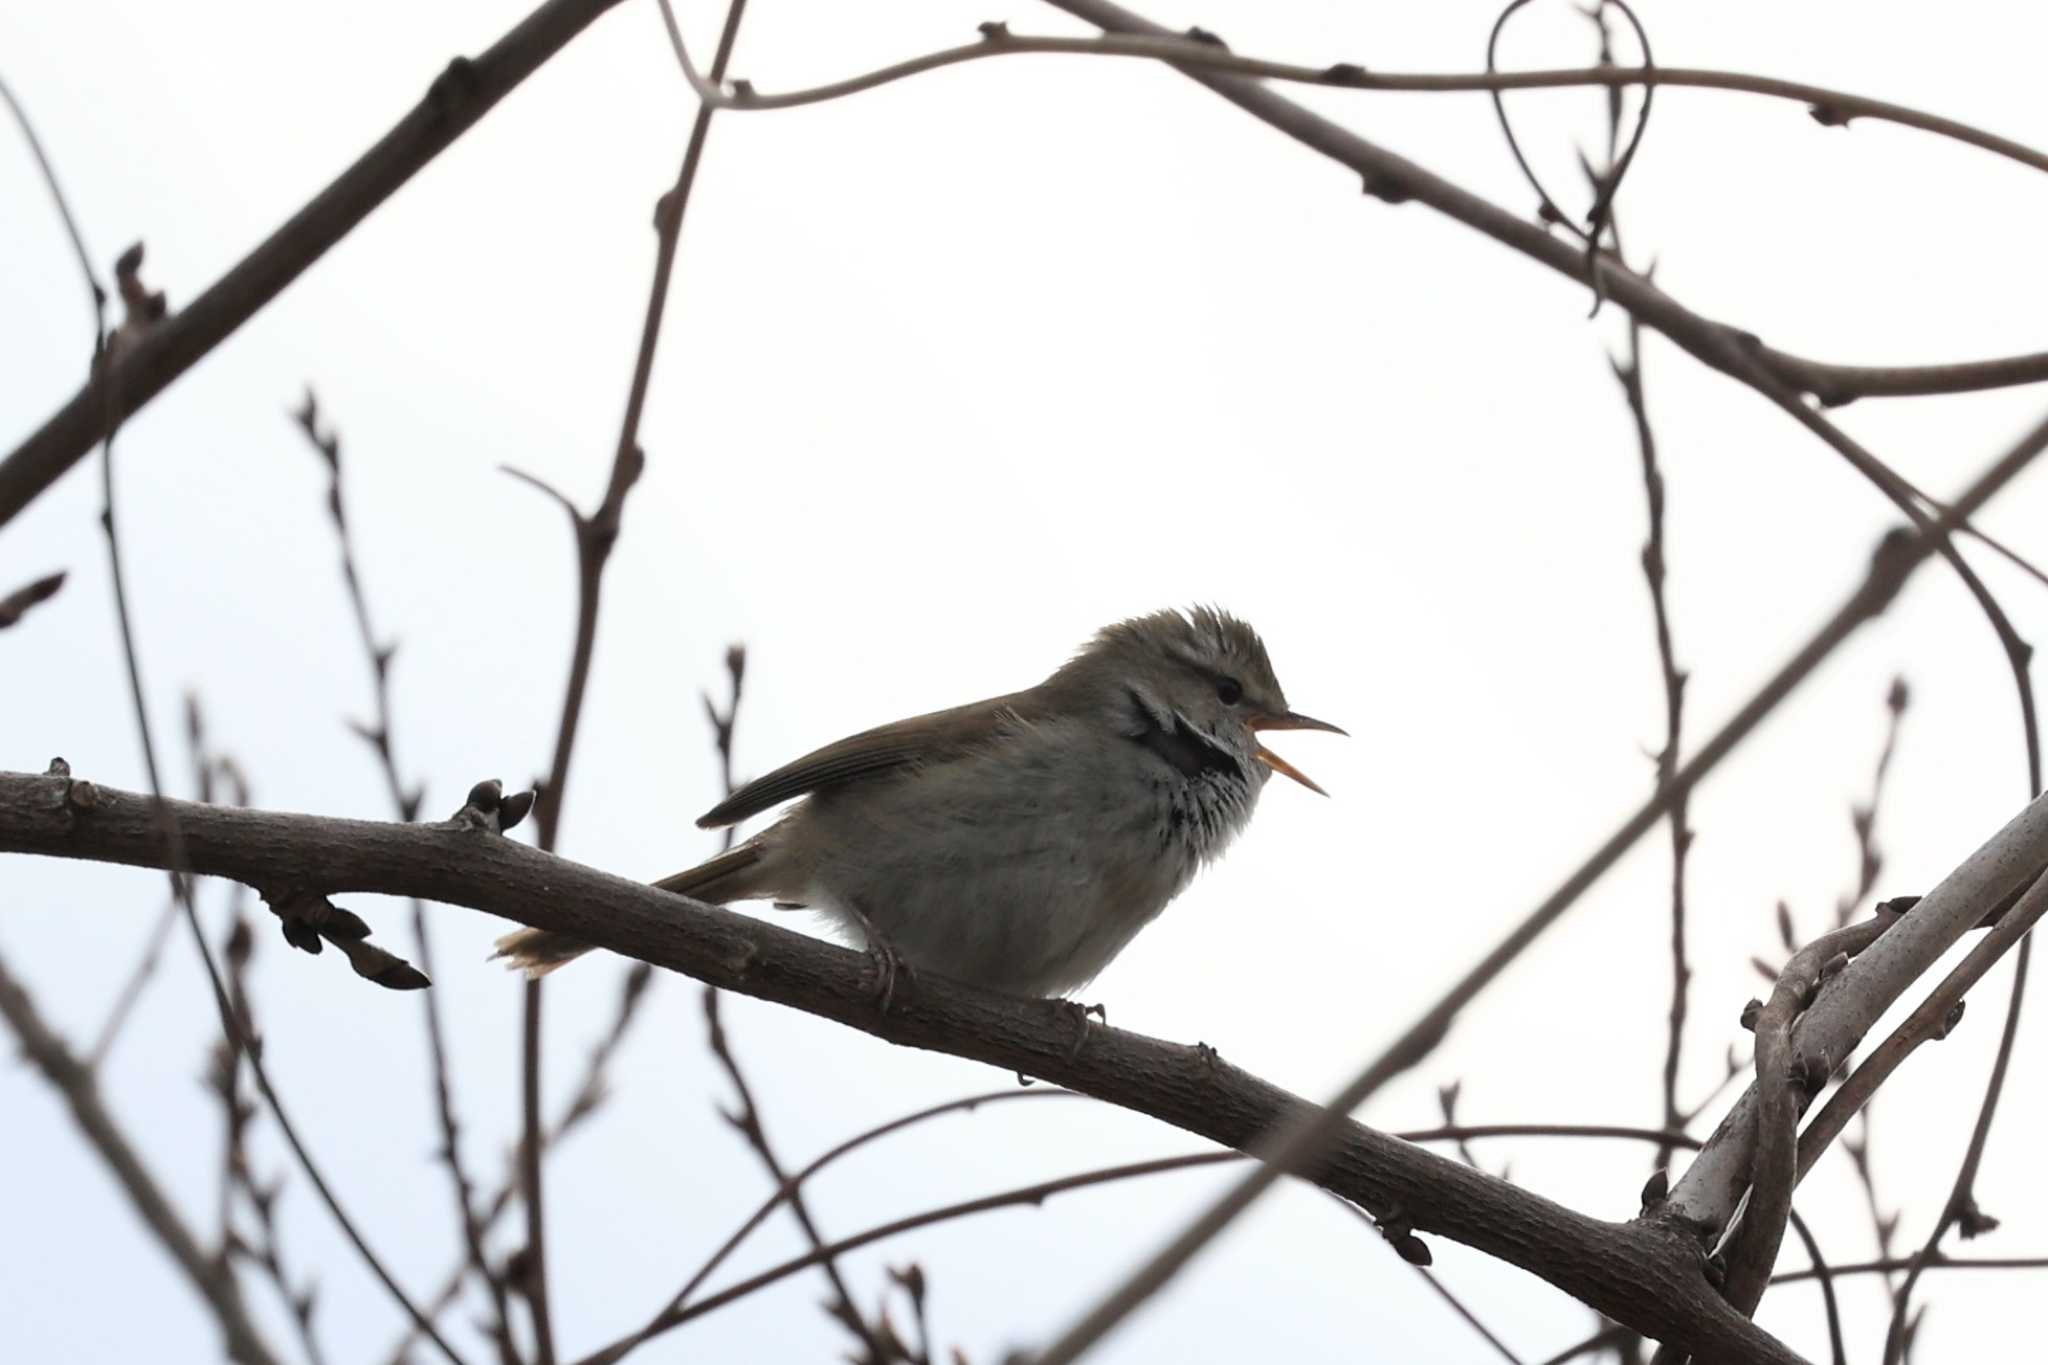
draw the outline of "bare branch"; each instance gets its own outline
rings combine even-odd
[[[1668,565],[1664,533],[1665,485],[1649,415],[1642,368],[1640,323],[1630,316],[1627,357],[1612,364],[1634,422],[1647,509],[1647,532],[1640,559],[1650,600],[1665,715],[1664,738],[1655,756],[1657,785],[1662,788],[1675,778],[1681,750],[1683,707],[1687,675],[1678,667],[1665,589]],[[1672,801],[1666,818],[1670,848],[1672,986],[1667,1015],[1667,1042],[1662,1074],[1663,1126],[1683,1129],[1688,1119],[1678,1108],[1677,1091],[1691,975],[1686,942],[1686,864],[1693,837],[1685,795]],[[1657,1153],[1657,1166],[1669,1165],[1669,1149]]]
[[[762,1163],[813,1248],[824,1254],[827,1247],[797,1183],[787,1172],[770,1144],[750,1087],[728,1041],[719,1014],[717,989],[707,986],[702,996],[711,1050],[732,1083],[740,1103],[736,1112],[724,1112],[724,1117],[739,1132]],[[826,1253],[820,1263],[837,1301],[829,1307],[833,1316],[845,1326],[865,1348],[867,1365],[889,1365],[890,1357],[862,1313],[844,1279],[835,1258]]]
[[[2048,1256],[2026,1257],[1955,1257],[1942,1255],[1923,1262],[1924,1270],[2036,1269],[2048,1268]],[[1916,1257],[1891,1258],[1834,1266],[1831,1272],[1836,1277],[1873,1273],[1887,1273],[1909,1269]],[[1817,1269],[1809,1268],[1781,1273],[1773,1278],[1773,1283],[1790,1283],[1820,1278]]]
[[[1847,1365],[1846,1352],[1839,1307],[1833,1282],[1834,1270],[1822,1255],[1817,1241],[1806,1221],[1794,1211],[1788,1209],[1789,1223],[1800,1238],[1812,1264],[1812,1274],[1816,1277],[1821,1288],[1831,1350],[1831,1365]]]
[[[619,0],[547,0],[490,48],[476,58],[455,57],[422,99],[361,157],[209,288],[133,346],[100,367],[86,386],[0,463],[0,526],[8,521],[80,459],[108,432],[144,405],[220,343],[482,117],[494,105]]]
[[[1906,367],[1845,366],[1811,360],[1765,346],[1753,333],[1696,314],[1604,252],[1598,257],[1604,295],[1714,369],[1745,379],[1750,366],[1759,365],[1791,389],[1837,403],[1861,397],[1965,391],[1996,375],[2010,382],[2035,382],[2048,376],[2048,353],[1954,366]],[[1369,141],[1252,80],[1181,65],[1182,73],[1273,127],[1359,174],[1376,191],[1421,203],[1575,280],[1584,280],[1586,259],[1577,245],[1557,239],[1542,223],[1522,218]],[[1054,6],[1107,30],[1157,37],[1168,31],[1107,0],[1049,0]],[[1594,69],[1598,85],[1635,76],[1628,68]]]
[[[1895,999],[2010,891],[2034,881],[2048,859],[2048,799],[2036,799],[1881,936],[1802,1017],[1793,1034],[1793,1047],[1803,1054],[1842,1058]],[[1904,1036],[1909,1027],[1930,1035],[1965,992],[2048,904],[2048,879],[2040,880],[1965,959],[1896,1034],[1858,1069],[1872,1074],[1862,1083],[1853,1075],[1808,1126],[1801,1144],[1799,1170],[1803,1176],[1858,1104],[1917,1042]],[[1754,1088],[1736,1104],[1672,1194],[1674,1212],[1696,1227],[1716,1230],[1727,1223],[1754,1159],[1757,1098]]]
[[[117,992],[114,1003],[95,1040],[87,1064],[96,1070],[104,1063],[132,1010],[156,970],[168,938],[178,922],[179,905],[174,897],[165,903],[145,940],[143,949],[122,988]]]
[[[1757,1133],[1749,1199],[1739,1225],[1726,1246],[1727,1272],[1723,1292],[1740,1311],[1754,1313],[1774,1266],[1790,1214],[1792,1194],[1797,1181],[1798,1114],[1825,1082],[1839,1058],[1795,1049],[1791,1030],[1798,1015],[1815,1004],[1817,994],[1828,982],[1841,980],[1851,958],[1869,948],[1898,918],[1883,908],[1873,919],[1825,933],[1790,958],[1756,1021]]]
[[[54,167],[24,108],[5,81],[0,79],[0,99],[8,105],[34,157],[73,248],[80,271],[88,288],[95,318],[93,354],[97,357],[105,331],[104,312],[107,295],[93,268],[91,254],[86,247],[76,218],[62,189]]]
[[[356,1226],[315,1163],[272,1084],[267,1067],[243,1029],[200,922],[192,894],[191,872],[175,802],[165,801],[127,592],[116,510],[114,474],[115,427],[110,398],[102,445],[102,528],[105,535],[117,621],[130,696],[152,800],[153,836],[162,851],[161,861],[204,968],[225,1036],[246,1062],[282,1136],[339,1227],[385,1289],[453,1365],[466,1365],[399,1285]],[[366,944],[368,924],[316,896],[322,913],[304,915],[295,923],[280,907],[288,940],[305,951],[317,952],[322,940],[341,946],[355,969],[388,985],[410,988],[409,968]],[[61,759],[52,761],[51,776],[63,785],[66,808],[91,810],[97,799],[90,784],[72,782]],[[278,907],[271,888],[303,912],[310,903],[297,880],[284,878],[251,883]],[[126,253],[116,270],[133,315],[134,275],[141,257],[139,246]],[[153,334],[144,332],[140,346]]]
[[[1951,1228],[1959,1228],[1966,1240],[1995,1229],[1999,1221],[1979,1208],[1974,1188],[2016,1044],[2018,1025],[2030,968],[2032,942],[2023,923],[2015,926],[2018,942],[2015,970],[1999,1047],[1966,1154],[1939,1219],[1918,1253],[1898,1290],[1886,1348],[1887,1365],[1901,1359],[1908,1350],[1916,1317],[1909,1312],[1912,1293],[1924,1268],[1938,1252],[1940,1242]],[[2005,918],[2037,922],[2043,908],[2048,908],[2048,894],[2030,907],[2026,898]],[[2005,927],[2003,920],[1981,948],[1990,949]],[[1997,945],[2000,951],[2010,943]]]
[[[751,81],[724,82],[699,72],[672,22],[669,36],[695,96],[713,107],[752,112],[800,107],[844,98],[937,69],[997,57],[1043,54],[1157,61],[1185,69],[1265,81],[1367,91],[1422,93],[1496,93],[1515,90],[1591,87],[1699,88],[1751,94],[1803,104],[1821,122],[1843,127],[1854,117],[1894,123],[1978,148],[2039,171],[2048,171],[2048,154],[1962,122],[1890,102],[1810,84],[1745,73],[1682,67],[1597,67],[1509,72],[1403,73],[1374,70],[1345,61],[1315,67],[1237,54],[1222,45],[1158,29],[1128,29],[1121,23],[1104,24],[1092,13],[1079,16],[1118,31],[1082,37],[1016,34],[1000,23],[982,23],[978,40],[920,54],[860,74],[783,93],[758,90]]]
[[[539,846],[549,852],[557,847],[564,796],[594,649],[604,571],[621,527],[625,499],[645,467],[638,441],[639,428],[664,318],[683,217],[696,178],[713,108],[700,106],[673,186],[657,206],[655,266],[626,406],[606,491],[595,513],[585,518],[568,500],[557,495],[569,513],[576,546],[579,589],[576,634],[552,760],[535,809]],[[542,1187],[543,1122],[540,1097],[542,981],[529,979],[524,985],[522,1048],[522,1183],[527,1214],[524,1285],[534,1320],[538,1365],[554,1365],[555,1355],[548,1301]],[[723,75],[744,12],[745,0],[731,0],[713,69],[714,79]]]
[[[1037,1004],[982,992],[932,976],[885,1014],[875,1008],[866,956],[775,925],[590,869],[498,836],[481,820],[402,825],[171,803],[187,865],[198,874],[262,882],[286,867],[337,894],[352,890],[422,898],[486,911],[687,974],[709,984],[806,1010],[900,1044],[938,1049],[1104,1098],[1239,1150],[1262,1145],[1272,1132],[1298,1130],[1317,1108],[1241,1072],[1202,1049],[1168,1044],[1098,1024],[1077,1055],[1070,1026]],[[1789,1365],[1796,1357],[1727,1306],[1700,1274],[1696,1249],[1660,1225],[1603,1223],[1346,1120],[1307,1172],[1319,1183],[1373,1210],[1399,1208],[1415,1230],[1436,1233],[1521,1265],[1619,1321],[1691,1349]],[[99,787],[83,812],[67,793],[78,785],[59,778],[0,774],[0,849],[145,865],[168,862],[152,799]]]
[[[242,1365],[277,1365],[277,1359],[248,1315],[236,1282],[224,1262],[208,1255],[102,1104],[93,1074],[42,1020],[25,988],[9,974],[0,960],[0,1011],[21,1043],[27,1057],[63,1097],[82,1133],[121,1185],[134,1208],[207,1303],[222,1330],[228,1355]]]
[[[312,1280],[295,1285],[285,1266],[276,1210],[283,1180],[267,1184],[257,1179],[247,1146],[248,1128],[257,1111],[242,1095],[242,1055],[226,1036],[214,1041],[209,1079],[224,1112],[223,1179],[219,1198],[223,1261],[239,1256],[253,1262],[271,1282],[288,1311],[311,1365],[324,1365],[325,1358],[312,1324],[317,1294]],[[247,973],[255,945],[248,923],[238,912],[233,918],[224,951],[232,1005],[247,1037],[259,1038],[247,987]],[[231,1211],[235,1193],[255,1216],[257,1235],[253,1242],[236,1229]]]
[[[342,576],[372,683],[376,718],[373,724],[351,726],[375,753],[396,817],[407,823],[417,820],[424,796],[423,787],[405,782],[397,763],[390,672],[397,646],[380,640],[372,622],[346,509],[339,432],[323,425],[316,395],[309,385],[301,406],[292,413],[293,420],[325,464],[329,475],[327,506],[340,554]],[[460,1142],[461,1126],[455,1111],[448,1051],[435,994],[428,990],[421,995],[437,1118],[441,1132],[440,1158],[447,1169],[456,1204],[457,1222],[470,1268],[484,1286],[493,1306],[489,1330],[502,1365],[517,1365],[518,1357],[513,1341],[508,1285],[486,1252],[474,1200],[474,1184],[465,1165]],[[415,898],[410,904],[411,927],[422,974],[432,976],[432,943],[423,904]]]

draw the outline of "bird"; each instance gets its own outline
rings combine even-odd
[[[1107,625],[1044,681],[1024,690],[880,726],[827,745],[740,787],[696,820],[701,829],[722,829],[797,799],[780,819],[743,843],[654,885],[705,903],[769,900],[778,908],[820,911],[841,935],[877,959],[879,1001],[887,1009],[899,967],[934,973],[1011,996],[1062,997],[1087,985],[1245,828],[1268,778],[1277,772],[1324,796],[1323,789],[1260,741],[1262,731],[1346,731],[1290,709],[1260,636],[1246,622],[1213,606],[1156,611]],[[496,957],[535,978],[587,952],[588,945],[554,931],[524,929],[498,939]]]

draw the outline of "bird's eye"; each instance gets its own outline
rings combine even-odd
[[[1218,678],[1215,685],[1218,698],[1227,706],[1236,706],[1242,699],[1242,688],[1237,680],[1228,676]]]

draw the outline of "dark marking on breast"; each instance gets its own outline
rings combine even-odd
[[[1162,727],[1135,692],[1130,692],[1132,727],[1125,732],[1128,738],[1157,755],[1192,782],[1206,773],[1216,773],[1241,783],[1246,781],[1244,770],[1234,757],[1175,716],[1171,728]]]

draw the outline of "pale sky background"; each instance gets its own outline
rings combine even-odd
[[[1606,362],[1621,320],[1586,321],[1586,291],[1425,210],[1361,197],[1354,178],[1169,72],[1131,63],[1031,56],[952,69],[825,107],[717,120],[690,216],[643,439],[650,458],[616,555],[564,828],[564,853],[630,876],[663,876],[716,847],[690,825],[718,782],[697,698],[735,638],[751,650],[738,765],[753,774],[858,727],[1032,683],[1105,620],[1214,599],[1261,628],[1294,702],[1353,731],[1282,745],[1335,799],[1276,783],[1249,835],[1087,992],[1121,1026],[1192,1042],[1302,1094],[1325,1093],[1401,1028],[1644,798],[1663,712],[1638,553],[1645,519],[1633,432]],[[342,723],[370,703],[323,506],[325,471],[285,416],[310,382],[342,434],[349,504],[378,627],[394,639],[398,754],[439,818],[482,776],[529,781],[551,746],[573,616],[571,550],[558,509],[495,470],[514,463],[591,503],[608,469],[652,262],[651,203],[672,177],[692,109],[651,5],[630,0],[585,35],[122,432],[120,494],[145,666],[169,773],[184,782],[179,698],[191,688],[267,807],[385,817],[374,760]],[[336,5],[71,3],[0,6],[0,68],[37,120],[101,267],[140,237],[149,282],[183,305],[382,133],[455,53],[479,51],[522,16],[522,0]],[[1843,362],[1936,362],[2043,348],[2045,179],[1985,154],[1884,125],[1822,130],[1796,104],[1667,89],[1621,204],[1629,242],[1679,299],[1794,351]],[[1895,673],[1914,693],[1880,820],[1885,895],[1926,890],[2026,796],[2016,703],[1996,642],[1951,574],[1930,568],[1695,797],[1692,1096],[1717,1079],[1782,897],[1813,932],[1855,874],[1848,808],[1866,793]],[[1839,602],[1894,513],[1838,459],[1760,400],[1652,339],[1645,360],[1670,491],[1671,594],[1695,746]],[[581,1352],[651,1312],[766,1191],[754,1158],[714,1114],[728,1088],[703,1046],[698,986],[666,977],[617,1069],[608,1111],[552,1164],[547,1193],[558,1339]],[[1654,1122],[1668,985],[1666,843],[1660,830],[1468,1013],[1444,1047],[1361,1115],[1387,1129],[1433,1122],[1436,1085],[1461,1077],[1468,1121]],[[416,1002],[287,949],[262,921],[257,1001],[273,1070],[329,1173],[404,1283],[426,1295],[455,1256]],[[0,1068],[0,1358],[23,1360],[211,1359],[217,1334],[36,1073]],[[1098,1353],[1100,1359],[1478,1360],[1488,1350],[1374,1237],[1311,1190],[1282,1190]],[[2048,13],[2011,5],[1644,3],[1661,62],[1755,70],[1893,98],[2048,145],[2038,72]],[[918,1233],[847,1259],[868,1308],[890,1263],[926,1266],[936,1335],[981,1365],[1053,1334],[1229,1177],[1211,1171],[1099,1190]],[[142,785],[97,528],[98,476],[82,465],[0,534],[0,590],[62,566],[69,585],[0,642],[0,765]],[[1009,1105],[890,1139],[813,1187],[828,1234],[1041,1177],[1203,1144],[1090,1101]],[[735,998],[726,1020],[792,1165],[873,1121],[1010,1078]],[[0,871],[0,950],[84,1047],[161,903],[158,874],[16,859]],[[75,267],[25,148],[0,135],[0,444],[26,434],[78,384],[90,337]],[[196,1225],[212,1232],[220,1123],[199,1081],[215,1018],[181,936],[109,1066],[111,1102]],[[1477,67],[1495,6],[1150,1],[1144,12],[1262,55],[1413,71]],[[996,17],[1023,33],[1077,29],[1033,5],[752,3],[732,73],[780,90],[960,40]],[[1949,1189],[1990,1061],[2009,974],[1997,972],[1954,1039],[1912,1061],[1876,1105],[1878,1178],[1916,1245]],[[493,1180],[516,1122],[517,983],[482,960],[500,922],[436,907],[437,976],[473,1169]],[[2048,404],[2037,390],[1850,406],[1841,424],[1930,490],[1955,491]],[[1308,93],[1309,103],[1499,203],[1530,207],[1483,97]],[[285,1174],[285,1255],[321,1282],[318,1328],[334,1361],[381,1360],[399,1321],[265,1130],[261,1163]],[[661,1340],[644,1360],[829,1360],[844,1348],[813,1275]],[[1978,1189],[2006,1228],[1972,1249],[2022,1255],[2048,1248],[2032,1161],[2048,1108],[2036,1005]],[[1531,1277],[1430,1237],[1442,1275],[1530,1360],[1587,1332],[1591,1315]],[[1630,1145],[1520,1142],[1483,1150],[1528,1186],[1604,1217],[1631,1215],[1651,1154]],[[1965,1359],[2027,1324],[2040,1273],[1929,1276],[1927,1359]],[[550,987],[548,1080],[564,1091],[611,1008],[621,967],[597,960]],[[1514,101],[1530,154],[1575,201],[1570,143],[1597,138],[1601,96],[1587,90]],[[1838,1153],[1801,1194],[1832,1258],[1867,1255],[1870,1222]],[[1570,5],[1546,0],[1517,20],[1506,63],[1577,64],[1590,48]],[[2036,470],[1981,520],[2039,558],[2048,478]],[[1761,1316],[1803,1351],[1825,1351],[1817,1294],[1782,1288]],[[2026,636],[2048,640],[2045,590],[1972,550]],[[1883,1316],[1872,1280],[1843,1287],[1856,1359],[1875,1358]],[[749,1271],[800,1246],[779,1219],[734,1264]],[[707,62],[723,6],[688,0],[681,18]],[[409,939],[401,904],[352,898],[394,948]],[[249,1297],[294,1349],[263,1286]]]

